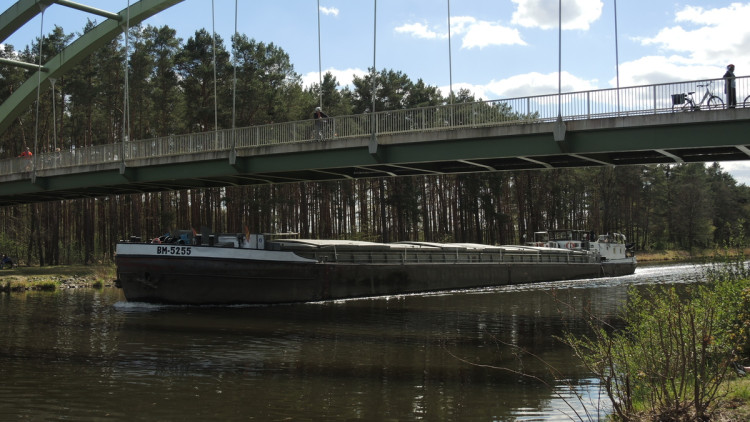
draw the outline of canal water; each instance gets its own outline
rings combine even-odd
[[[601,419],[606,414],[606,402],[595,381],[556,337],[567,331],[585,333],[585,311],[613,322],[631,287],[664,283],[690,283],[701,277],[702,268],[689,265],[640,267],[633,276],[431,294],[399,296],[296,305],[211,307],[158,306],[126,302],[118,288],[0,294],[0,420],[141,421],[256,420],[267,421],[416,420],[444,421],[577,420],[581,418]]]

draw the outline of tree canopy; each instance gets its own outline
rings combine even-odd
[[[538,230],[565,228],[624,233],[640,250],[709,247],[746,237],[750,192],[714,163],[590,168],[369,179],[221,188],[124,195],[4,207],[0,209],[0,253],[7,253],[28,264],[58,264],[112,259],[115,241],[134,235],[146,237],[186,228],[224,232],[297,232],[303,237],[474,242],[494,244],[518,244]],[[39,123],[31,106],[0,138],[0,158],[15,157],[25,145],[45,151],[118,142],[123,138],[123,121],[130,122],[127,132],[134,139],[218,129],[309,119],[314,108],[321,104],[329,116],[364,113],[372,109],[374,94],[376,111],[405,109],[476,100],[465,88],[446,98],[438,88],[393,69],[371,70],[364,76],[354,76],[352,85],[343,87],[330,72],[322,76],[322,83],[304,87],[287,53],[279,46],[235,34],[229,47],[205,30],[200,30],[184,41],[169,27],[138,26],[131,29],[130,52],[117,39],[102,47],[91,60],[83,62],[41,96]],[[27,78],[29,72],[0,63],[0,100],[5,100]],[[73,36],[56,27],[44,38],[42,55],[49,58],[70,43]],[[0,48],[0,57],[38,62],[38,41],[20,52],[8,45]],[[512,108],[483,105],[499,115],[514,115]],[[125,98],[125,57],[128,71],[128,94]],[[37,124],[39,140],[35,146],[34,129]],[[90,21],[82,31],[92,30],[94,23]]]

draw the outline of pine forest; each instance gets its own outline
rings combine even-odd
[[[219,233],[296,233],[299,237],[384,241],[414,240],[518,245],[531,237],[535,231],[564,228],[623,233],[640,251],[721,247],[744,240],[750,218],[750,190],[715,163],[683,164],[536,170],[245,186],[123,195],[0,207],[0,251],[28,265],[112,262],[116,241],[132,236],[155,237],[180,228]],[[232,127],[233,117],[237,127],[310,119],[322,93],[323,108],[330,117],[363,113],[373,104],[373,76],[376,110],[393,110],[481,100],[465,89],[448,98],[436,88],[396,70],[383,69],[354,79],[351,86],[342,87],[329,72],[320,84],[305,88],[288,55],[280,46],[237,35],[227,47],[223,39],[216,37],[216,69],[214,73],[212,33],[201,29],[184,41],[169,27],[139,26],[131,29],[128,53],[122,38],[113,40],[56,82],[54,91],[47,87],[39,103],[39,122],[35,117],[35,105],[19,117],[8,130],[0,134],[0,159],[16,157],[26,145],[44,152],[118,142],[123,133],[124,63],[128,60],[129,131],[133,139],[209,131]],[[31,75],[30,71],[0,63],[0,101],[4,101]],[[57,27],[42,40],[42,63],[57,54],[77,36]],[[22,49],[0,44],[0,57],[38,64],[39,40]],[[91,31],[96,23],[90,22],[81,32]],[[214,97],[214,77],[218,94]]]

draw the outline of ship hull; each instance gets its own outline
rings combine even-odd
[[[127,300],[137,302],[187,304],[267,304],[305,302],[437,291],[625,275],[633,273],[636,265],[634,260],[623,262],[573,262],[569,259],[556,262],[524,262],[515,258],[512,262],[495,261],[485,262],[468,261],[464,262],[361,262],[323,262],[301,258],[288,252],[264,252],[263,256],[251,258],[242,255],[242,249],[234,249],[231,256],[203,253],[202,247],[189,247],[190,256],[169,254],[161,255],[150,253],[151,245],[143,245],[118,252],[116,258],[118,283],[123,289]]]

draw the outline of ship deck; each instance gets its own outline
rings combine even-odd
[[[273,250],[291,251],[302,257],[314,259],[320,262],[361,264],[366,263],[408,264],[431,263],[488,263],[492,262],[505,263],[523,262],[530,263],[591,263],[599,261],[597,255],[590,252],[553,248],[511,245],[503,246],[493,246],[469,243],[448,243],[414,242],[409,241],[392,243],[380,243],[343,240],[292,239],[282,239],[268,242],[267,247]]]

